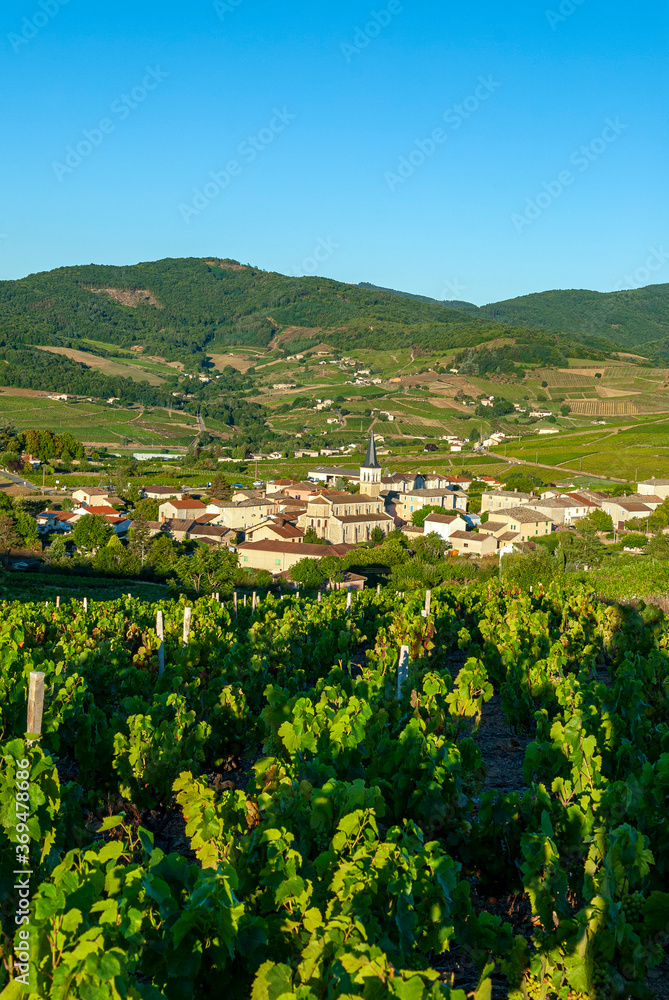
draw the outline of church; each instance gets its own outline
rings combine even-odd
[[[376,497],[380,495],[382,487],[381,478],[381,469],[377,460],[375,439],[373,430],[370,430],[370,435],[365,460],[360,469],[360,491],[366,495]]]

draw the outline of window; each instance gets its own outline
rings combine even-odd
[[[248,562],[248,558],[249,558],[248,556],[244,556],[243,559],[244,562]]]
[[[276,566],[280,566],[281,565],[281,561],[282,560],[278,559],[274,561]]]

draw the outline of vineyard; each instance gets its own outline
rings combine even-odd
[[[669,627],[658,608],[604,605],[583,585],[526,593],[497,582],[399,595],[390,592],[334,593],[317,602],[297,595],[236,608],[211,598],[153,604],[130,598],[115,601],[4,604],[0,629],[0,803],[0,1000],[121,1000],[195,1000],[219,996],[236,1000],[329,1000],[335,998],[422,1000],[607,1000],[648,997],[667,974],[665,948],[669,938]],[[525,752],[516,788],[492,778],[486,738],[491,723]],[[35,673],[45,675],[41,736],[26,730],[26,704]]]
[[[635,403],[625,400],[610,401],[596,400],[573,400],[569,397],[568,402],[571,410],[574,414],[590,416],[604,416],[635,415],[639,413],[639,408]]]

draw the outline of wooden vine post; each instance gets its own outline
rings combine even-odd
[[[56,607],[57,609],[60,608],[60,595],[57,595],[56,600]]]
[[[164,672],[165,661],[164,640],[164,623],[162,610],[157,611],[156,626],[156,631],[159,642],[158,654],[159,676],[162,676]]]
[[[408,677],[409,669],[409,647],[406,645],[402,645],[400,649],[397,677],[397,699],[400,700],[402,686],[404,682]]]
[[[192,609],[189,607],[184,608],[183,631],[183,643],[186,647],[189,643]]]
[[[233,591],[233,608],[234,618],[237,619],[238,607],[238,596],[237,591]]]
[[[45,686],[45,674],[42,672],[31,671],[29,678],[29,689],[27,711],[27,734],[37,736],[41,736]]]
[[[84,596],[83,601],[83,605],[84,613],[88,613],[88,598]]]
[[[350,612],[352,605],[352,596],[351,591],[348,591],[347,595],[346,608],[347,612]]]

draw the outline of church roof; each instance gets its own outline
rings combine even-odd
[[[370,430],[370,435],[365,461],[362,468],[367,469],[378,469],[380,467],[377,461],[374,434],[373,430]]]

